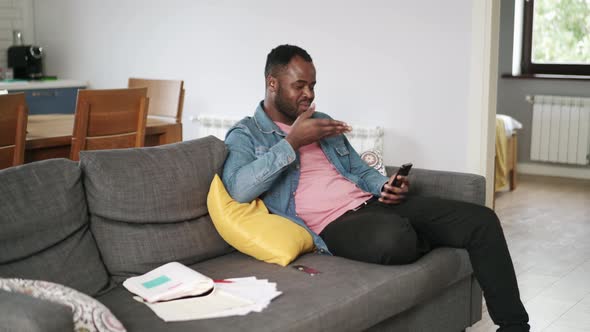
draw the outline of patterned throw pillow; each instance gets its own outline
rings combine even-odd
[[[367,150],[360,155],[361,159],[365,161],[369,166],[374,168],[379,171],[382,175],[387,176],[386,172],[382,156],[380,152],[376,150]]]
[[[90,332],[94,331],[101,332],[122,332],[126,331],[118,319],[102,304],[89,296],[63,285],[45,281],[21,279],[6,279],[0,278],[0,288],[6,291],[19,293],[65,305],[71,308],[76,332]]]

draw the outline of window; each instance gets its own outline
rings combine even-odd
[[[590,0],[526,0],[524,6],[524,15],[522,61],[521,65],[524,74],[549,74],[572,75],[590,75]]]

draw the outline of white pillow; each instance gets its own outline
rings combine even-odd
[[[66,286],[46,281],[21,279],[16,278],[12,279],[6,279],[0,278],[0,288],[6,291],[19,293],[65,305],[72,309],[75,331],[102,332],[122,332],[127,331],[116,317],[101,303],[89,296]]]
[[[500,114],[496,114],[496,118],[502,120],[504,124],[506,135],[507,137],[511,137],[516,131],[523,128],[523,125],[518,121],[512,117],[507,115]]]
[[[360,155],[361,159],[366,162],[369,166],[374,168],[379,171],[382,175],[387,176],[385,167],[383,163],[383,159],[381,154],[379,151],[375,150],[367,150]]]

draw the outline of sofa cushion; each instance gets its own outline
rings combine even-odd
[[[308,254],[300,257],[294,263],[317,269],[322,273],[311,276],[294,268],[263,263],[243,254],[236,252],[190,266],[203,274],[216,279],[251,276],[277,283],[277,289],[284,293],[274,300],[260,313],[251,313],[245,316],[234,316],[225,318],[169,323],[162,322],[147,306],[132,299],[132,294],[120,287],[98,297],[98,301],[105,303],[129,330],[186,331],[360,331],[368,328],[387,318],[403,312],[442,293],[449,287],[471,277],[471,267],[466,250],[439,247],[413,264],[398,266],[387,266],[358,262],[335,256]],[[469,301],[465,301],[463,312],[469,313]],[[465,297],[469,299],[470,288],[465,287]]]
[[[217,233],[208,215],[206,201],[210,183],[216,173],[221,172],[226,153],[225,144],[211,135],[205,138],[149,148],[85,151],[80,153],[80,163],[85,176],[84,181],[89,208],[92,232],[95,236],[103,259],[114,280],[119,282],[130,276],[144,273],[170,261],[177,261],[188,265],[229,252],[233,250]]]
[[[108,274],[100,258],[98,250],[89,228],[86,201],[82,184],[81,173],[77,163],[64,159],[52,159],[33,163],[0,171],[0,277],[14,277],[30,279],[41,279],[63,284],[88,294],[95,295],[108,284]]]
[[[414,167],[410,173],[409,178],[411,185],[411,195],[439,197],[447,199],[463,201],[481,205],[485,205],[486,187],[486,180],[483,176],[474,174],[426,169],[421,169]],[[389,176],[393,175],[397,171],[398,167],[387,166],[386,171]]]

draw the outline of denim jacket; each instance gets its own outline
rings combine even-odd
[[[261,102],[257,108],[253,117],[246,117],[230,129],[226,135],[225,142],[228,148],[229,152],[225,162],[222,179],[225,186],[232,197],[239,202],[249,202],[259,197],[263,200],[270,212],[287,218],[308,230],[312,236],[318,253],[331,254],[323,240],[306,226],[305,222],[297,216],[294,195],[298,185],[300,174],[299,155],[285,139],[286,135],[267,115],[263,109]],[[320,140],[321,148],[329,160],[340,174],[358,186],[362,190],[379,197],[383,185],[388,179],[373,168],[368,166],[354,150],[344,135],[339,135]],[[313,118],[330,118],[326,114],[315,112]]]

